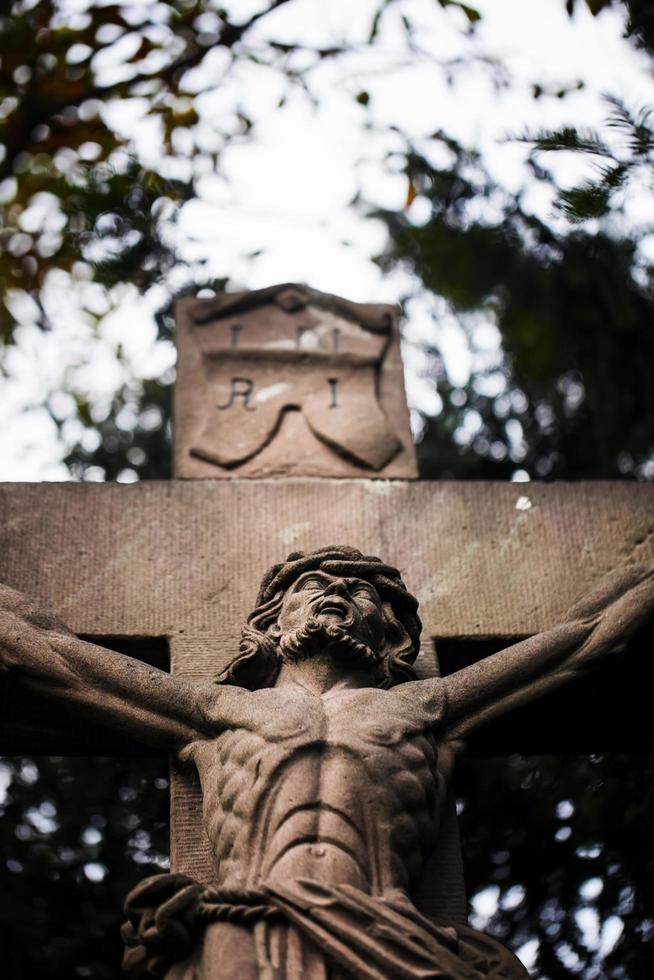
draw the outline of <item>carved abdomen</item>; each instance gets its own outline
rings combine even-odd
[[[204,778],[205,824],[217,860],[217,880],[226,887],[258,887],[264,882],[287,882],[295,877],[316,878],[327,883],[348,883],[374,894],[391,887],[410,888],[436,841],[439,804],[445,787],[439,785],[434,740],[427,736],[395,739],[391,746],[381,730],[367,730],[363,740],[360,732],[341,733],[349,742],[307,738],[273,743],[248,731],[224,733],[213,746],[214,754],[218,749],[220,780]],[[212,775],[217,772],[215,754],[212,765],[199,768]]]
[[[259,871],[263,879],[284,881],[297,877],[316,877],[328,883],[349,883],[368,890],[376,883],[370,852],[370,836],[366,818],[365,795],[367,775],[360,759],[347,748],[320,743],[300,747],[286,758],[271,775],[271,784],[266,804],[259,815],[258,839],[262,857]]]

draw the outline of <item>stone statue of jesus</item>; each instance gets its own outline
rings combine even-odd
[[[454,762],[471,732],[483,723],[561,686],[605,654],[617,650],[654,608],[654,572],[649,566],[626,566],[572,610],[562,624],[443,679],[416,680],[412,666],[419,649],[420,622],[415,598],[408,592],[397,569],[349,547],[330,547],[306,554],[297,552],[268,572],[243,632],[240,653],[214,682],[193,683],[76,638],[60,621],[14,590],[0,588],[0,665],[22,676],[28,685],[165,751],[197,769],[202,784],[204,824],[215,858],[215,877],[209,886],[175,873],[146,880],[127,897],[126,967],[132,974],[182,980],[394,980],[527,977],[519,962],[495,941],[467,927],[436,923],[419,912],[412,900],[439,834],[439,821]]]

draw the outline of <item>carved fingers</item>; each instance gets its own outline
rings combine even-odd
[[[654,562],[628,565],[615,570],[603,578],[597,587],[590,593],[575,604],[568,612],[566,620],[591,621],[598,618],[611,606],[631,593],[637,594],[638,599],[647,603],[650,609],[654,601]]]
[[[619,652],[633,633],[645,622],[654,615],[654,575],[651,568],[644,566],[637,566],[643,573],[639,575],[635,572],[630,577],[629,585],[622,591],[617,591],[598,616],[596,624],[591,634],[579,652],[579,659],[583,660],[590,656],[600,655],[604,653]]]

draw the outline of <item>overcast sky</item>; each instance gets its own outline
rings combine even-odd
[[[504,91],[498,91],[482,64],[457,75],[450,88],[435,61],[455,57],[467,47],[454,10],[444,13],[438,4],[417,0],[407,3],[420,25],[424,59],[407,58],[393,6],[388,9],[378,51],[326,62],[312,78],[318,111],[298,94],[276,110],[281,88],[269,71],[246,64],[211,96],[203,95],[224,69],[219,51],[206,74],[192,79],[203,116],[217,118],[238,103],[257,120],[254,141],[229,147],[222,155],[220,174],[207,173],[200,184],[200,198],[185,207],[179,227],[185,254],[208,258],[212,272],[251,289],[290,279],[361,301],[396,301],[410,286],[405,275],[383,276],[371,259],[384,245],[382,225],[360,215],[350,204],[357,190],[371,203],[401,209],[406,198],[406,182],[385,158],[398,144],[388,127],[396,125],[418,141],[439,128],[482,151],[485,163],[496,180],[511,190],[524,186],[526,146],[505,140],[507,134],[563,122],[600,124],[604,112],[600,93],[609,91],[636,105],[654,104],[654,87],[649,60],[624,40],[622,15],[611,9],[594,19],[581,2],[572,21],[558,0],[478,0],[483,16],[474,45],[506,66],[515,81]],[[48,302],[55,329],[45,337],[32,326],[30,305],[14,301],[22,323],[16,348],[6,357],[10,376],[0,391],[0,480],[67,479],[67,471],[60,462],[65,446],[57,440],[54,424],[40,406],[51,395],[61,416],[72,410],[72,401],[55,393],[62,387],[90,393],[100,407],[126,375],[155,376],[174,363],[174,349],[156,341],[151,309],[157,297],[139,298],[129,285],[113,294],[111,310],[100,290],[77,283],[87,303],[103,316],[98,330],[79,313],[69,281],[63,275],[51,281]],[[361,40],[369,29],[374,0],[295,1],[259,23],[258,34],[320,43]],[[409,336],[439,336],[453,380],[464,381],[471,363],[464,333],[431,298],[421,297],[410,305]],[[438,410],[438,398],[420,375],[420,357],[406,351],[409,401],[427,410]],[[148,131],[124,105],[112,109],[113,122],[140,135],[141,152],[148,153]],[[581,77],[586,88],[563,99],[531,97],[531,83],[573,86]],[[553,222],[551,203],[542,188],[530,185],[525,205]],[[553,162],[562,181],[577,179],[581,163],[567,154]],[[364,130],[365,112],[352,97],[363,88],[370,93],[376,134]],[[643,196],[626,220],[638,224],[654,219],[651,198]],[[410,214],[419,222],[427,202],[417,199]],[[489,323],[486,338],[490,353],[498,339]],[[74,441],[78,424],[71,419],[64,436]],[[118,343],[127,354],[126,366],[115,358]],[[245,17],[252,3],[239,3],[239,16]]]

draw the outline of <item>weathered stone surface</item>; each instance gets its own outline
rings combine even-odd
[[[440,637],[522,636],[551,626],[575,600],[614,567],[654,557],[654,485],[601,482],[577,484],[339,481],[320,481],[298,479],[284,482],[147,482],[129,486],[114,484],[0,484],[0,580],[30,593],[58,611],[77,633],[102,636],[170,636],[175,646],[175,669],[204,677],[222,668],[234,651],[241,624],[256,593],[261,570],[292,548],[310,549],[331,541],[348,541],[365,551],[387,555],[404,573],[413,592],[419,596],[425,635]]]
[[[265,574],[241,636],[240,649],[214,681],[191,682],[78,639],[58,617],[22,593],[0,585],[0,669],[19,676],[26,685],[174,754],[179,763],[197,770],[203,791],[202,819],[213,862],[210,887],[174,874],[143,882],[128,899],[127,965],[136,976],[180,977],[179,970],[206,980],[226,980],[236,957],[249,976],[263,978],[277,972],[281,980],[323,980],[331,972],[352,980],[417,979],[432,972],[459,980],[527,978],[522,964],[495,942],[448,917],[429,919],[417,904],[437,845],[454,762],[472,733],[487,722],[583,676],[608,654],[622,650],[628,638],[654,614],[654,561],[619,565],[569,610],[560,623],[446,677],[417,678],[413,666],[419,649],[421,628],[416,602],[396,568],[351,546],[327,546],[310,552],[294,551]]]
[[[59,484],[0,485],[0,580],[25,591],[57,610],[77,633],[93,636],[170,637],[174,673],[196,679],[212,677],[236,651],[239,629],[256,592],[261,569],[292,548],[311,549],[330,541],[347,540],[367,553],[382,553],[402,569],[410,589],[420,597],[425,636],[452,640],[523,637],[555,625],[570,605],[613,568],[654,557],[654,486],[620,484],[540,485],[323,481],[318,495],[311,479],[259,486],[244,480],[230,483],[146,483],[134,486]],[[210,874],[209,853],[197,813],[199,787],[185,777],[174,783],[173,855],[175,867],[204,881]],[[433,649],[427,638],[417,665],[421,677],[434,672]]]
[[[218,294],[214,299],[181,300],[177,306],[178,373],[175,394],[175,475],[184,478],[261,478],[289,476],[414,478],[417,472],[406,407],[396,311],[393,306],[354,303],[302,286],[287,284],[251,292]]]

